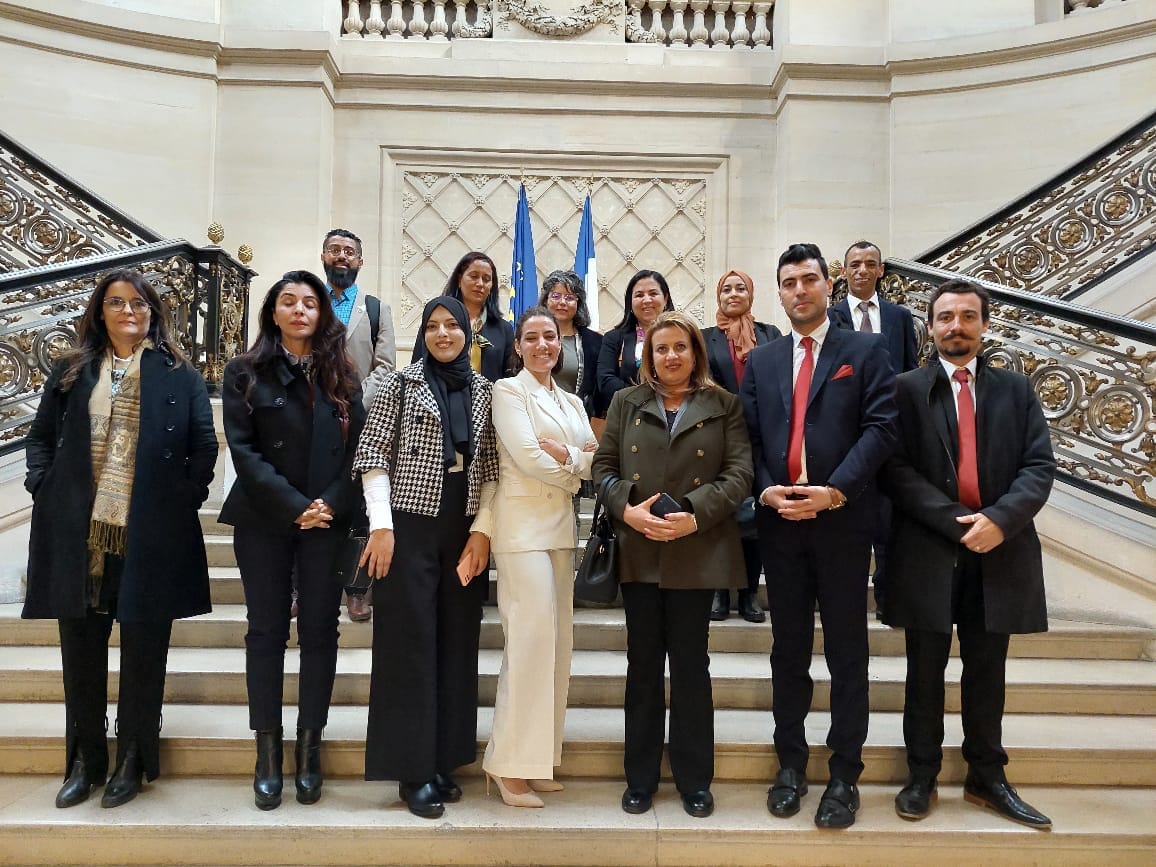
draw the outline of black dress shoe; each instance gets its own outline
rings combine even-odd
[[[714,799],[709,790],[705,789],[689,793],[682,794],[681,798],[684,809],[688,815],[697,818],[704,818],[710,816],[714,809]]]
[[[93,788],[99,784],[88,777],[83,759],[79,757],[74,760],[69,775],[56,796],[55,805],[59,808],[68,808],[81,803],[88,799]]]
[[[897,814],[902,818],[910,820],[919,820],[924,818],[929,814],[932,805],[937,799],[937,788],[934,780],[917,779],[913,777],[897,795],[894,800]]]
[[[282,768],[283,764],[283,732],[281,727],[268,730],[260,730],[255,733],[257,754],[255,766],[253,786],[255,803],[258,808],[265,811],[277,808],[281,804],[283,784]]]
[[[985,782],[975,776],[969,774],[965,782],[964,793],[965,800],[981,806],[985,806],[1014,821],[1041,830],[1050,830],[1052,825],[1051,820],[1020,798],[1014,787],[1004,780]]]
[[[725,621],[729,615],[729,595],[727,591],[715,591],[710,612],[710,620],[715,621]]]
[[[409,811],[418,817],[432,819],[440,818],[444,813],[444,805],[434,781],[422,783],[399,783],[399,796],[407,805]]]
[[[460,801],[462,797],[462,791],[460,787],[448,774],[436,773],[433,783],[443,802],[448,803],[456,803]]]
[[[101,807],[106,808],[113,808],[118,807],[134,799],[141,790],[143,771],[140,760],[138,747],[134,743],[128,747],[124,760],[108,782],[101,800]]]
[[[740,592],[738,605],[740,614],[746,622],[759,623],[763,623],[766,619],[765,613],[761,608],[754,594],[749,592]]]
[[[641,814],[649,811],[652,807],[652,795],[644,790],[638,789],[633,789],[628,787],[624,792],[621,801],[622,808],[626,813],[635,814]]]
[[[786,818],[799,813],[802,798],[809,790],[804,772],[792,769],[784,768],[779,771],[773,784],[768,793],[767,806],[771,814],[780,818]]]
[[[306,805],[314,804],[320,799],[323,781],[320,756],[322,733],[322,729],[306,729],[298,728],[295,752],[296,767],[295,780],[296,798],[299,803]]]
[[[860,805],[858,786],[832,778],[823,794],[815,818],[815,825],[821,828],[838,829],[850,827],[855,821],[855,815]]]

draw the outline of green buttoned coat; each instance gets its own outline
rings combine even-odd
[[[735,511],[743,499],[751,494],[753,478],[752,454],[739,399],[720,388],[707,388],[694,394],[671,435],[668,431],[665,413],[653,389],[645,384],[618,391],[610,404],[606,427],[592,465],[595,483],[610,474],[618,479],[610,488],[607,506],[619,534],[618,566],[620,582],[657,583],[662,589],[714,589],[746,587],[746,575]],[[670,542],[651,541],[622,521],[623,510],[664,491],[695,515],[699,531]]]

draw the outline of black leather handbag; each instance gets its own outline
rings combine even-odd
[[[601,481],[596,496],[591,531],[575,578],[574,595],[577,600],[601,604],[612,604],[618,596],[617,549],[617,539],[611,518],[606,509],[606,500],[610,486],[618,479],[609,475]]]

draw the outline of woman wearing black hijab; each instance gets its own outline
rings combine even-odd
[[[476,759],[478,648],[482,604],[487,596],[488,537],[470,530],[476,514],[492,500],[498,473],[496,440],[491,420],[491,383],[470,367],[471,332],[467,308],[456,298],[440,296],[426,304],[418,337],[426,349],[420,360],[385,377],[370,412],[352,468],[362,475],[371,531],[363,560],[374,579],[373,659],[366,752],[366,780],[399,780],[399,796],[416,816],[435,819],[444,813],[444,802],[458,801],[461,791],[449,774]]]

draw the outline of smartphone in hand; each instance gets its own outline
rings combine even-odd
[[[669,513],[685,511],[678,503],[675,499],[668,494],[662,493],[650,508],[651,514],[664,519]]]

